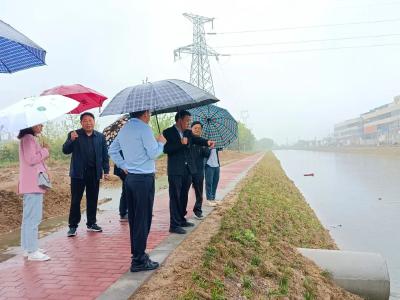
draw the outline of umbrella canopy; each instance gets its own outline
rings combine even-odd
[[[209,105],[205,106],[199,107],[189,110],[192,115],[192,121],[200,121],[203,125],[203,137],[215,141],[217,148],[225,148],[230,144],[237,139],[238,133],[238,125],[236,121],[229,112],[225,109],[218,107],[214,105]]]
[[[67,113],[78,106],[78,102],[72,99],[59,95],[50,95],[48,96],[32,97],[24,99],[0,111],[0,129],[5,131],[12,132],[16,131],[49,121],[53,120]]]
[[[104,127],[103,134],[105,135],[107,147],[109,147],[116,137],[121,128],[127,123],[130,118],[129,114],[126,114],[118,119],[114,122],[105,128]]]
[[[119,92],[111,101],[104,110],[101,115],[102,116],[127,113],[139,111],[149,110],[154,114],[164,113],[187,109],[214,103],[219,101],[216,97],[206,92],[201,89],[181,80],[171,79],[167,80],[163,80],[151,83],[147,83],[127,88]]]
[[[44,91],[41,95],[62,95],[76,100],[80,103],[79,106],[70,112],[72,114],[79,114],[84,111],[97,107],[101,107],[103,103],[107,98],[107,97],[96,91],[79,84],[75,84],[73,85],[61,85]]]
[[[13,73],[21,70],[43,65],[45,65],[45,59],[46,51],[22,34],[6,23],[0,20],[0,73]]]

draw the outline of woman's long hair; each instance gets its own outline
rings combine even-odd
[[[32,127],[28,127],[30,128],[27,128],[20,130],[18,135],[17,138],[20,139],[26,135],[28,134],[35,135],[34,131],[33,131]]]

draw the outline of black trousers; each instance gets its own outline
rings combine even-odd
[[[187,212],[188,195],[191,183],[192,183],[192,177],[188,169],[189,168],[185,168],[185,175],[172,175],[168,176],[169,188],[169,197],[170,219],[170,228],[174,229],[181,226],[186,223],[185,216]]]
[[[117,176],[121,179],[122,183],[122,189],[120,198],[119,209],[119,213],[121,217],[126,215],[128,211],[126,196],[125,185],[126,174],[121,174]]]
[[[132,259],[132,265],[138,265],[143,264],[148,258],[145,252],[147,244],[147,239],[151,228],[153,207],[155,191],[155,179],[154,174],[128,174],[125,180],[125,189],[128,208],[128,215],[130,231],[130,235]]]
[[[194,206],[193,211],[195,213],[202,214],[203,191],[204,183],[204,174],[203,174],[199,173],[201,174],[196,174],[192,175],[192,185],[195,192],[196,201]]]
[[[69,227],[73,228],[77,228],[79,223],[81,219],[81,212],[80,208],[81,202],[85,189],[86,189],[86,201],[87,221],[86,225],[90,226],[96,223],[96,217],[98,200],[99,188],[99,180],[97,179],[96,168],[88,168],[84,173],[84,178],[82,179],[71,178],[71,202],[69,218]]]

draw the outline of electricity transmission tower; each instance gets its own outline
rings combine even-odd
[[[241,113],[241,118],[243,122],[244,125],[247,125],[247,119],[249,118],[249,114],[248,110],[242,110]]]
[[[193,43],[189,45],[175,49],[174,52],[174,59],[176,60],[181,58],[181,53],[192,54],[192,59],[190,75],[190,82],[194,85],[214,95],[215,94],[209,61],[208,56],[214,56],[218,60],[219,53],[207,45],[205,37],[205,33],[204,24],[211,22],[212,26],[214,18],[210,18],[192,14],[184,13],[183,15],[193,23]]]

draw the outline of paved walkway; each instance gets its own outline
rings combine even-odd
[[[0,299],[95,299],[111,288],[128,271],[130,264],[130,253],[129,228],[127,223],[120,223],[118,213],[114,211],[107,211],[98,215],[98,224],[103,227],[104,233],[87,233],[84,226],[80,226],[77,237],[73,238],[66,238],[67,227],[40,240],[41,247],[47,250],[51,260],[46,262],[31,262],[18,255],[0,264]],[[168,231],[169,227],[168,193],[164,190],[157,194],[154,205],[154,214],[152,226],[148,241],[148,251],[153,250],[171,235]],[[253,164],[262,156],[258,154],[222,167],[218,193],[219,198],[224,197],[246,173]],[[192,192],[189,201],[189,219],[192,215],[192,209],[194,202],[194,196]]]

